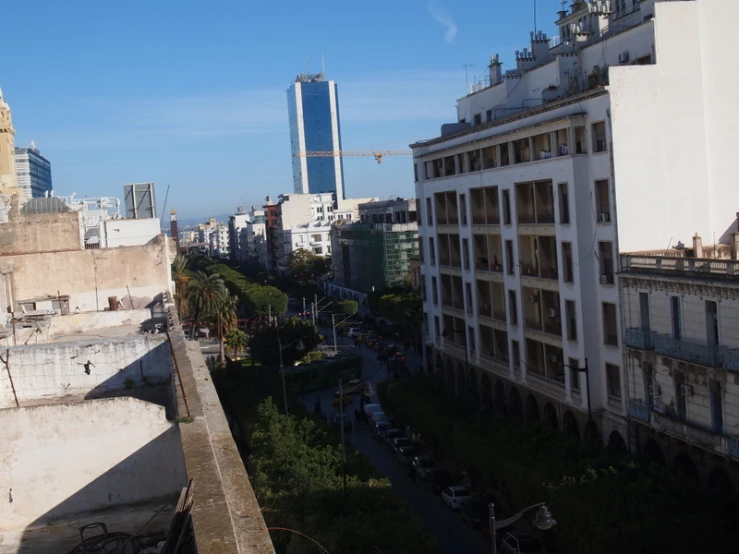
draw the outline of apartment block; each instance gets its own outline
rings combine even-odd
[[[718,102],[725,86],[712,85],[714,57],[724,57],[717,32],[731,32],[714,14],[737,7],[723,0],[669,1],[576,2],[558,14],[559,36],[549,38],[542,32],[531,33],[529,47],[515,53],[516,68],[503,73],[499,56],[492,56],[485,80],[471,84],[469,94],[457,101],[457,121],[442,126],[440,136],[412,144],[418,203],[421,267],[426,295],[427,365],[458,392],[470,392],[497,411],[519,420],[542,420],[579,436],[598,436],[607,442],[614,430],[625,443],[628,435],[626,377],[622,352],[622,316],[617,285],[618,251],[658,248],[697,231],[722,237],[735,219],[734,209],[739,195],[730,185],[730,167],[707,148],[721,141],[727,127],[719,127],[719,110],[697,94],[701,87]],[[735,109],[720,114],[739,125]],[[696,40],[683,41],[688,28],[696,32]],[[686,151],[701,150],[697,165]],[[696,140],[675,140],[694,131]]]
[[[619,282],[625,331],[624,335],[626,380],[632,449],[657,462],[720,491],[731,487],[730,482],[739,476],[734,468],[739,458],[739,289],[738,248],[721,245],[703,247],[700,237],[695,236],[693,248],[686,247],[665,251],[622,254]],[[739,234],[734,235],[739,244]]]

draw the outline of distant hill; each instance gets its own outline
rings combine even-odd
[[[210,215],[198,217],[178,217],[179,228],[186,226],[195,226],[202,223],[206,222],[210,217],[214,217],[218,221],[223,224],[228,224],[229,218],[232,214],[216,214],[214,215]]]

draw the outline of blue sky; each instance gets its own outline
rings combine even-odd
[[[171,185],[167,209],[174,207],[184,219],[232,212],[236,204],[261,204],[266,196],[292,191],[292,179],[285,90],[298,72],[320,70],[322,52],[328,78],[338,81],[343,145],[346,150],[406,148],[413,141],[436,136],[442,123],[455,120],[455,100],[466,92],[464,64],[474,64],[468,68],[470,80],[484,73],[490,54],[501,53],[505,68],[512,68],[513,51],[528,46],[528,34],[533,28],[533,0],[373,0],[254,1],[242,0],[123,0],[38,0],[34,3],[6,2],[3,11],[6,54],[0,67],[0,86],[13,111],[17,147],[35,140],[40,151],[51,160],[56,194],[122,196],[123,183],[155,181],[160,212],[167,185]],[[370,158],[345,158],[346,193],[348,197],[414,195],[410,158],[388,158],[379,166]],[[559,0],[537,0],[538,28],[552,34]]]

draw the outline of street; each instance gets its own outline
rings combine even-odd
[[[462,521],[459,514],[451,512],[438,497],[434,495],[420,480],[414,485],[404,468],[399,464],[386,446],[373,439],[369,428],[365,427],[346,434],[347,439],[359,450],[368,457],[382,475],[389,479],[393,487],[436,538],[441,554],[455,554],[461,552],[473,554],[490,552],[491,546],[482,536],[480,532],[472,529]],[[376,352],[366,347],[355,349],[352,340],[348,338],[338,338],[339,351],[348,350],[359,353],[364,357],[363,378],[368,380],[375,389],[378,383],[387,378],[386,368],[376,358]],[[324,413],[330,416],[335,412],[331,402],[335,389],[326,389],[314,393],[306,394],[303,401],[307,408],[312,411],[318,398]],[[412,352],[407,352],[408,365],[414,372],[420,360]],[[346,410],[352,418],[359,402],[358,396]],[[332,337],[331,328],[322,328],[321,332],[328,337]]]

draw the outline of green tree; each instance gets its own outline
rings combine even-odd
[[[187,299],[189,308],[193,315],[191,338],[195,338],[197,328],[200,321],[214,317],[220,308],[226,296],[226,290],[224,282],[218,274],[207,274],[199,270],[189,282],[187,288]]]
[[[190,279],[187,270],[190,259],[187,255],[177,255],[174,259],[171,268],[171,273],[172,279],[175,285],[175,299],[176,309],[181,319],[187,316],[187,309],[188,305],[185,298],[188,284]]]
[[[241,353],[245,351],[248,345],[248,341],[246,333],[237,328],[233,328],[226,334],[225,343],[229,349],[233,358],[237,358],[240,357]]]
[[[341,300],[343,301],[334,302],[332,307],[334,308],[333,312],[347,314],[352,314],[357,313],[358,309],[359,309],[358,302],[353,300]]]
[[[237,326],[236,306],[233,298],[229,295],[228,291],[224,291],[220,302],[215,313],[213,314],[212,319],[219,342],[221,363],[225,364],[225,338],[228,333]]]
[[[320,256],[309,250],[301,248],[292,252],[289,256],[287,265],[289,272],[294,279],[303,285],[314,283],[329,273],[331,265],[330,258]]]
[[[292,318],[278,326],[264,326],[254,333],[250,340],[251,354],[254,360],[267,367],[279,367],[279,342],[283,347],[283,363],[287,366],[293,365],[297,361],[301,359],[319,344],[320,336],[316,328],[311,322],[296,318]],[[297,348],[299,340],[303,344],[303,350]]]

